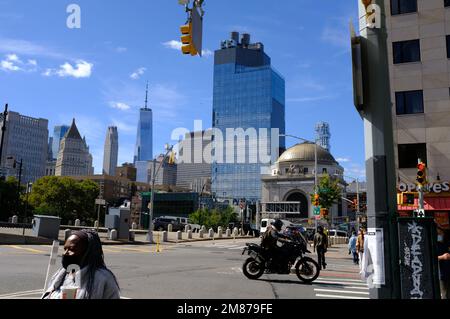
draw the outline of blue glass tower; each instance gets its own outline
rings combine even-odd
[[[134,163],[144,161],[151,161],[153,158],[153,119],[152,110],[147,107],[148,99],[148,84],[146,94],[145,107],[140,109],[140,113],[138,125],[136,145],[135,150]]]
[[[54,129],[52,145],[52,154],[54,159],[56,159],[57,158],[60,146],[60,143],[62,139],[66,133],[70,128],[71,127],[66,125],[62,125],[60,126],[55,126]]]
[[[217,198],[236,201],[244,198],[253,202],[261,198],[261,173],[278,159],[279,152],[285,150],[285,137],[276,137],[276,143],[272,141],[271,129],[278,129],[280,134],[285,134],[285,80],[271,65],[271,59],[264,51],[263,43],[250,44],[250,34],[243,34],[240,42],[238,32],[232,32],[230,40],[223,41],[220,50],[215,51],[214,72],[213,117],[213,128],[222,133],[214,135],[215,154],[212,166],[212,191]],[[258,132],[258,142],[252,143],[250,135],[239,143],[235,137],[227,134],[227,129],[235,130],[240,128],[248,133],[250,128]],[[270,162],[262,161],[259,156],[256,162],[250,156],[262,153],[270,156]],[[237,154],[239,150],[245,150],[245,161],[238,161]],[[261,129],[267,129],[267,139],[262,141]],[[222,148],[218,142],[222,137],[224,141]],[[219,148],[224,149],[221,155]],[[231,156],[235,159],[230,162]]]

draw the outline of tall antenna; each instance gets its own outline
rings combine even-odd
[[[148,103],[148,82],[147,80],[146,92],[145,105],[145,109],[148,109],[147,105]]]

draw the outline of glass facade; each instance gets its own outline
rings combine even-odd
[[[273,143],[271,139],[272,128],[279,128],[279,134],[285,134],[285,80],[270,64],[270,58],[264,53],[262,44],[257,44],[254,48],[237,46],[216,51],[214,73],[213,116],[213,127],[223,134],[215,132],[213,145],[215,154],[212,166],[212,191],[218,199],[238,200],[244,198],[249,201],[255,201],[261,199],[261,174],[263,168],[267,168],[278,159],[279,149],[285,147],[284,137],[279,137],[279,141]],[[232,134],[226,134],[230,130],[242,129],[246,133],[245,138],[238,139]],[[245,150],[245,160],[240,160],[237,155]],[[259,129],[267,129],[266,133]],[[252,133],[256,131],[256,138]]]
[[[64,125],[60,126],[55,126],[54,129],[52,145],[52,154],[54,159],[56,159],[57,158],[60,146],[60,143],[62,139],[68,130],[69,130],[70,126]]]
[[[137,137],[135,151],[134,162],[141,161],[149,161],[153,159],[153,123],[152,110],[148,108],[142,108],[140,111],[140,116],[138,126]]]

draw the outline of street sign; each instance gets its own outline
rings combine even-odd
[[[419,210],[414,210],[414,216],[420,218],[424,218],[425,216],[425,210],[423,209],[417,209]]]
[[[314,206],[313,211],[314,215],[316,216],[320,216],[321,207],[319,206]]]
[[[96,205],[106,205],[106,201],[103,199],[96,199],[95,202]]]

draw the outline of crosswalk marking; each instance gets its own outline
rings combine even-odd
[[[347,282],[338,281],[334,279],[329,279],[331,280],[318,280],[314,281],[314,283],[327,284],[340,284],[344,285],[345,284],[350,284]],[[361,282],[362,283],[353,283],[352,281],[351,285],[366,286],[366,284]]]
[[[358,294],[369,295],[369,292],[353,291],[348,291],[328,289],[316,289],[315,287],[314,291],[327,292],[347,293],[350,294]]]
[[[336,295],[318,294],[316,294],[316,297],[330,298],[337,299],[335,298],[342,299],[369,299],[371,298],[363,297],[350,296]]]
[[[339,281],[348,282],[354,282],[361,283],[362,281],[358,279],[349,279],[339,278]],[[331,278],[320,277],[319,275],[318,279],[321,280],[327,280]]]

